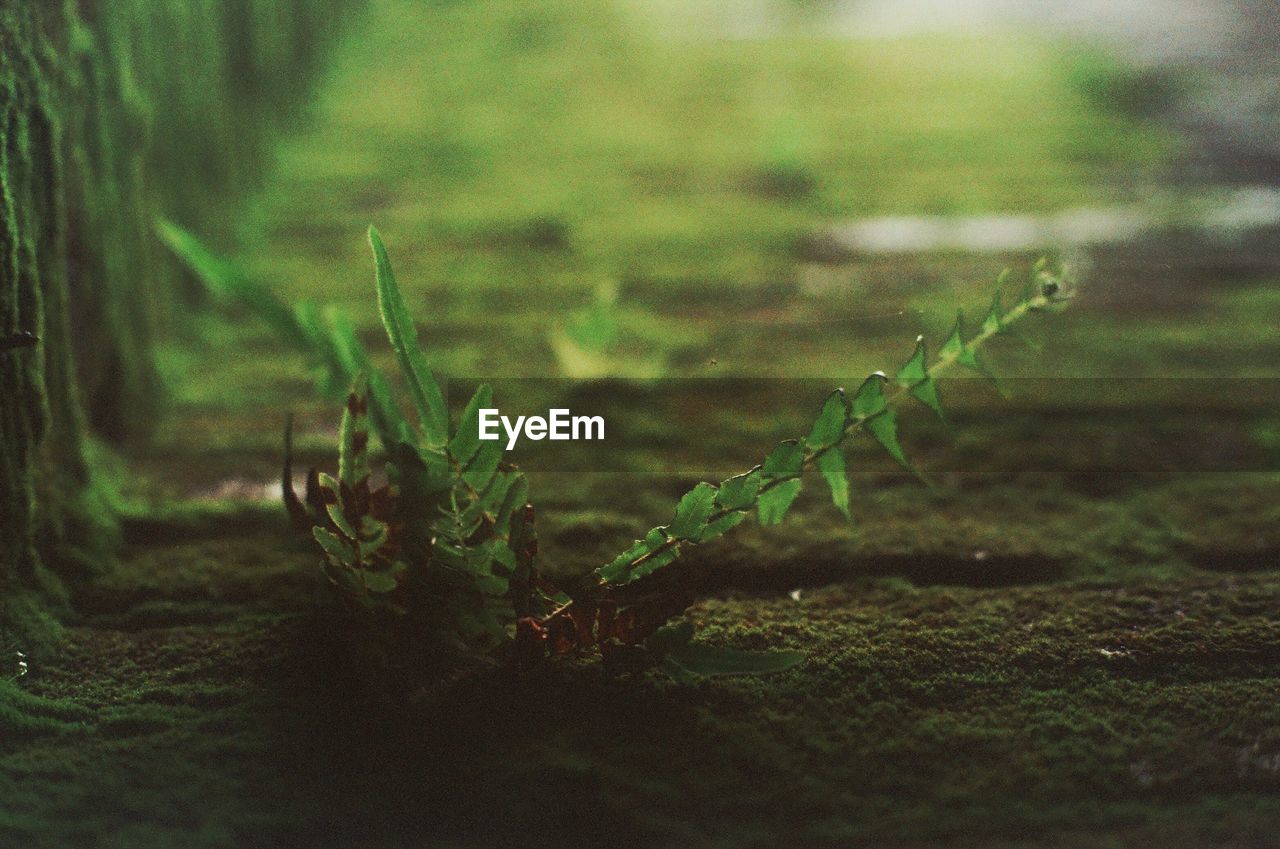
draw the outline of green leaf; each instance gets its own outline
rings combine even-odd
[[[785,517],[789,509],[801,490],[802,481],[798,478],[791,478],[761,490],[758,496],[757,506],[759,523],[763,526],[768,526],[780,523]]]
[[[349,539],[354,540],[358,539],[358,534],[348,520],[340,504],[326,504],[326,511],[331,520],[338,529],[344,535]]]
[[[939,351],[940,358],[951,361],[989,378],[994,379],[992,375],[979,360],[975,351],[963,341],[962,335],[963,329],[963,314],[958,312],[954,326],[947,340]]]
[[[326,311],[326,318],[332,330],[332,340],[343,362],[342,370],[344,382],[352,379],[356,373],[363,372],[368,376],[371,419],[384,449],[389,452],[396,443],[412,441],[411,429],[382,374],[372,363],[366,350],[358,338],[354,325],[345,313],[332,308]]]
[[[395,571],[389,570],[364,570],[362,574],[366,589],[370,592],[382,594],[393,591],[398,585]]]
[[[493,575],[492,564],[494,557],[494,550],[488,545],[465,546],[461,550],[462,561],[465,565],[466,570],[476,577],[485,577]]]
[[[724,509],[733,510],[745,509],[754,503],[758,492],[763,482],[760,467],[746,473],[732,477],[722,482],[716,496],[716,504]]]
[[[349,391],[340,424],[339,439],[339,480],[349,488],[354,488],[367,481],[370,473],[368,458],[368,433],[367,376],[363,373],[358,373]]]
[[[598,577],[609,583],[625,583],[635,579],[631,572],[633,562],[658,550],[667,543],[667,536],[663,528],[653,528],[643,539],[635,541],[632,546],[618,556],[614,560],[597,570]],[[673,556],[660,565],[665,565],[676,558]],[[673,547],[667,551],[676,551]],[[649,560],[642,567],[648,564]]]
[[[842,389],[836,389],[826,399],[805,443],[814,452],[841,442],[848,422],[848,404]]]
[[[503,450],[501,442],[497,441],[485,441],[480,443],[480,448],[460,477],[475,490],[482,491],[489,486],[501,462]]]
[[[336,565],[330,564],[322,567],[323,573],[341,590],[350,596],[361,596],[364,592],[364,587],[360,579],[360,573],[356,570],[345,565]]]
[[[850,518],[849,501],[849,487],[846,468],[846,458],[839,448],[831,448],[818,456],[816,463],[818,469],[831,489],[833,503],[846,518]]]
[[[777,444],[762,465],[761,472],[764,477],[773,479],[788,478],[800,475],[803,469],[804,453],[802,446],[795,440],[787,440]]]
[[[479,440],[479,410],[492,407],[492,389],[487,383],[479,387],[470,400],[460,419],[458,428],[449,445],[449,452],[462,469],[461,478],[474,490],[483,491],[489,487],[500,464],[503,452],[501,440]]]
[[[506,542],[500,539],[495,539],[484,544],[490,555],[490,569],[495,573],[507,578],[514,573],[517,565],[515,553],[511,549]]]
[[[502,503],[496,513],[495,518],[494,533],[500,536],[514,537],[512,530],[512,517],[523,508],[527,502],[529,493],[529,483],[522,473],[514,472],[508,475],[511,480],[511,484],[507,489]]]
[[[494,475],[487,487],[476,496],[462,511],[462,524],[469,524],[488,515],[495,515],[502,505],[505,499],[507,491],[512,485],[515,479],[513,475],[499,473]]]
[[[926,345],[923,335],[917,337],[915,348],[913,353],[906,363],[902,366],[896,376],[897,383],[906,388],[910,388],[927,379],[928,375],[926,364]]]
[[[883,372],[876,372],[865,379],[853,399],[851,405],[851,416],[855,421],[864,420],[878,414],[886,408],[886,399],[884,393],[884,385],[887,379]]]
[[[915,472],[914,468],[906,457],[898,441],[895,410],[887,408],[882,414],[867,421],[865,426],[875,439],[881,444],[894,460],[910,471]]]
[[[373,555],[387,542],[389,535],[389,528],[385,523],[377,522],[371,534],[367,534],[365,538],[359,541],[357,547],[360,562],[368,562]]]
[[[985,335],[994,335],[1002,329],[1001,317],[1003,313],[1002,302],[1004,274],[1002,274],[999,282],[990,308],[981,326],[981,332]]]
[[[223,300],[233,299],[243,303],[268,324],[276,333],[292,346],[306,349],[310,338],[296,311],[267,287],[246,275],[240,267],[208,250],[193,234],[170,222],[162,220],[157,222],[156,229],[161,241],[189,268],[208,291]]]
[[[896,375],[896,380],[899,385],[907,389],[910,395],[935,412],[945,424],[945,416],[935,382],[929,373],[926,363],[927,351],[924,336],[918,336],[913,354]]]
[[[803,469],[804,453],[800,444],[794,440],[788,440],[778,444],[766,459],[761,468],[761,474],[769,483],[758,491],[756,503],[759,523],[764,526],[776,524],[782,521],[801,488],[800,475]]]
[[[313,304],[304,302],[293,308],[275,295],[271,288],[248,277],[239,267],[207,250],[193,235],[169,222],[160,221],[156,226],[161,239],[215,296],[241,302],[261,318],[287,343],[311,356],[325,370],[320,382],[327,396],[341,397],[359,371],[369,374],[371,415],[380,439],[386,448],[407,437],[407,426],[380,374],[372,365],[349,320],[343,313],[331,307],[322,311]]]
[[[441,566],[460,572],[471,573],[471,563],[467,557],[468,552],[459,547],[437,539],[431,547],[432,556]]]
[[[699,541],[713,510],[717,488],[710,483],[702,482],[683,496],[678,504],[673,522],[668,528],[668,533],[671,538]]]
[[[208,250],[194,234],[172,222],[160,218],[155,225],[157,234],[162,242],[193,272],[203,285],[217,295],[235,295],[232,279],[238,275],[234,264]]]
[[[457,429],[449,445],[449,453],[463,468],[471,461],[482,444],[478,433],[480,408],[493,408],[491,385],[483,384],[475,392],[461,415]]]
[[[708,523],[703,530],[697,542],[705,542],[722,535],[745,520],[747,516],[746,512],[735,510],[724,515]]]
[[[912,387],[909,391],[910,395],[935,412],[939,419],[945,424],[947,420],[940,399],[935,381],[930,377],[924,381]]]
[[[640,579],[668,565],[678,559],[680,552],[678,547],[671,546],[659,550],[643,562],[631,568],[626,577],[625,583],[629,583]]]
[[[691,642],[672,651],[667,657],[687,671],[699,676],[716,676],[762,674],[786,670],[801,663],[805,656],[799,652],[787,651],[748,651]]]
[[[972,356],[972,352],[968,349],[963,340],[963,312],[958,310],[953,327],[946,340],[939,350],[939,357],[945,360],[954,361],[963,365],[969,365],[963,360],[967,356]]]
[[[334,565],[350,566],[353,561],[353,552],[350,546],[334,533],[323,527],[315,526],[312,530],[313,536],[322,549],[331,559]]]
[[[316,376],[317,387],[325,397],[338,397],[348,389],[358,369],[346,355],[334,329],[330,325],[321,309],[313,303],[305,302],[298,305],[296,309],[297,319],[307,338],[306,349],[319,367],[319,372]]]
[[[440,448],[448,442],[448,415],[443,396],[418,343],[416,327],[405,306],[384,246],[378,231],[372,225],[369,229],[369,239],[375,260],[376,281],[381,318],[414,403],[427,446]]]

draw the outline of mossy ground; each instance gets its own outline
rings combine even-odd
[[[726,588],[691,611],[706,639],[746,646],[796,646],[810,656],[801,667],[781,675],[680,687],[658,680],[608,680],[593,667],[570,667],[523,679],[488,672],[452,683],[429,703],[399,714],[368,700],[310,607],[312,556],[280,547],[277,533],[249,514],[232,537],[212,529],[177,546],[167,540],[130,547],[128,578],[88,590],[80,601],[85,617],[60,652],[4,698],[6,751],[0,761],[6,807],[3,831],[11,845],[198,846],[289,845],[509,845],[522,839],[602,840],[627,845],[973,845],[1268,845],[1277,815],[1280,630],[1273,608],[1280,582],[1268,573],[973,589],[867,579],[790,595]]]
[[[65,643],[0,690],[0,845],[103,847],[649,845],[676,846],[1272,846],[1280,816],[1280,500],[1274,396],[1274,280],[1181,278],[1176,272],[1154,287],[1099,273],[1070,311],[1030,330],[1048,354],[1006,345],[990,357],[1011,380],[1008,400],[976,380],[943,386],[955,429],[908,415],[904,437],[935,486],[909,480],[869,446],[854,447],[854,523],[843,523],[815,490],[781,529],[743,528],[682,564],[703,598],[691,611],[706,641],[804,650],[809,659],[783,675],[678,686],[657,677],[610,681],[594,665],[569,663],[523,679],[498,670],[461,675],[400,712],[371,697],[335,626],[318,614],[315,553],[290,539],[279,510],[259,497],[277,473],[285,407],[298,412],[301,460],[332,465],[336,411],[313,398],[307,369],[247,317],[196,318],[165,361],[178,403],[152,445],[124,460],[125,548],[112,575],[73,586]],[[1046,209],[1130,200],[1177,149],[1164,131],[1105,110],[1077,86],[1095,60],[1025,35],[844,43],[797,31],[739,46],[714,38],[647,40],[637,7],[598,3],[425,4],[380,0],[340,57],[311,131],[286,145],[273,187],[245,216],[246,264],[288,295],[342,304],[377,342],[370,270],[359,235],[370,218],[383,230],[429,345],[446,374],[501,377],[555,374],[559,365],[547,338],[612,280],[636,350],[662,354],[672,376],[810,377],[817,391],[784,383],[731,415],[669,389],[613,401],[636,449],[611,455],[611,473],[530,472],[549,569],[589,569],[668,514],[698,469],[722,477],[754,462],[774,440],[802,432],[827,387],[897,363],[919,331],[937,340],[958,306],[981,310],[1002,257],[812,260],[802,237],[842,217],[867,214]],[[504,384],[504,407],[546,390]]]

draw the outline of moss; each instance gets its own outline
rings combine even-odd
[[[600,282],[617,282],[628,295],[658,302],[665,322],[751,303],[752,291],[772,293],[793,280],[801,245],[815,229],[846,218],[873,215],[1051,210],[1134,198],[1135,177],[1156,170],[1176,145],[1161,128],[1098,108],[1077,92],[1075,68],[1085,60],[1071,50],[1016,34],[847,41],[788,29],[754,39],[669,38],[669,31],[706,25],[679,20],[693,11],[636,10],[607,0],[541,3],[536,11],[510,0],[478,6],[382,0],[370,8],[368,37],[350,40],[335,58],[341,70],[319,100],[317,131],[284,146],[278,179],[243,220],[253,267],[291,297],[311,297],[311,268],[331,268],[326,296],[372,321],[363,248],[356,237],[372,218],[388,236],[405,283],[430,298],[434,311],[483,316],[486,328],[505,331],[507,322],[545,322],[562,312],[566,297],[585,305]],[[471,375],[510,366],[482,345],[450,372]],[[512,359],[536,375],[551,367],[545,350],[531,362],[524,350]],[[513,288],[532,295],[515,307]]]
[[[23,331],[40,337],[35,348],[0,351],[0,592],[13,598],[52,583],[43,566],[52,560],[79,569],[101,566],[115,538],[106,482],[93,477],[84,452],[87,427],[113,442],[146,432],[154,418],[161,386],[152,351],[158,328],[172,325],[184,298],[173,285],[174,267],[166,265],[150,232],[156,216],[174,216],[201,228],[226,217],[229,203],[254,184],[261,172],[271,135],[296,108],[338,17],[318,14],[311,0],[167,3],[136,2],[78,3],[67,1],[12,6],[0,11],[0,245],[0,337]],[[36,618],[6,619],[11,631],[36,627]],[[29,632],[27,642],[46,643],[45,636]]]
[[[220,846],[234,843],[419,845],[425,840],[497,847],[545,828],[567,841],[609,840],[683,846],[844,845],[890,840],[896,845],[1093,846],[1264,840],[1276,815],[1274,755],[1280,749],[1274,576],[1192,574],[1177,579],[976,589],[868,579],[801,593],[705,600],[691,611],[704,640],[750,648],[799,647],[809,658],[787,674],[676,687],[656,676],[610,682],[593,666],[563,665],[521,680],[502,670],[472,671],[414,708],[378,706],[342,664],[341,638],[305,612],[309,555],[297,560],[265,529],[231,541],[215,525],[179,551],[162,544],[134,547],[113,579],[115,602],[89,606],[61,656],[34,668],[11,700],[27,743],[0,756],[0,785],[15,803],[0,820],[4,840],[37,847],[74,844],[92,834],[101,844]],[[217,622],[154,621],[140,631],[114,618],[146,597],[213,609],[254,581],[265,587],[282,579],[291,588],[270,605],[230,604]],[[183,565],[186,577],[171,584],[157,580],[167,566]]]
[[[68,733],[83,729],[84,723],[93,716],[92,712],[69,700],[44,699],[27,693],[10,680],[0,680],[0,730],[7,740],[25,740],[33,737]]]

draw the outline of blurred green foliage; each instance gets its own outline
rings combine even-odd
[[[216,231],[229,210],[262,175],[272,137],[297,111],[346,0],[195,0],[160,4],[144,0],[84,3],[52,2],[0,4],[0,340],[38,337],[38,344],[0,348],[0,583],[5,593],[0,623],[23,633],[24,640],[43,644],[36,589],[57,600],[60,593],[42,566],[54,561],[82,572],[102,567],[116,535],[105,484],[88,460],[85,441],[89,431],[116,444],[149,431],[163,393],[152,346],[190,304],[151,236],[152,217],[161,210]]]
[[[368,323],[358,251],[348,237],[374,218],[398,243],[417,246],[399,262],[414,291],[450,292],[452,304],[496,303],[527,320],[563,306],[562,292],[586,305],[601,282],[620,284],[624,299],[635,289],[689,290],[731,298],[787,278],[811,233],[833,220],[862,215],[1044,210],[1132,197],[1136,175],[1153,172],[1174,146],[1167,132],[1094,107],[1075,83],[1075,53],[1018,34],[853,41],[785,31],[757,40],[728,39],[713,31],[669,37],[683,26],[648,7],[603,0],[428,4],[379,0],[370,15],[373,37],[352,41],[338,59],[349,71],[324,90],[314,132],[284,148],[277,180],[244,223],[258,275],[280,281],[292,300],[312,296],[314,263],[337,264],[328,295]]]

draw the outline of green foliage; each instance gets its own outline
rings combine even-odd
[[[691,533],[692,524],[721,531],[743,520],[753,508],[763,527],[782,522],[801,490],[803,473],[810,468],[818,470],[830,488],[834,505],[849,517],[849,493],[846,459],[841,450],[843,442],[856,432],[865,431],[900,465],[914,472],[914,468],[902,448],[897,435],[897,407],[908,397],[929,408],[946,422],[935,379],[953,363],[986,372],[977,359],[977,348],[1029,313],[1061,305],[1069,297],[1061,278],[1049,273],[1043,261],[1034,266],[1027,291],[1015,306],[1004,312],[1000,293],[1006,276],[1002,275],[991,307],[977,335],[965,341],[959,317],[936,362],[928,365],[925,339],[919,336],[912,354],[895,375],[896,393],[885,393],[890,381],[881,371],[867,377],[849,402],[839,388],[827,397],[806,439],[780,442],[756,469],[723,482],[718,488],[704,481],[683,497],[672,525],[654,529],[642,540],[594,573],[602,585],[622,585],[633,581],[675,559],[682,545],[700,542],[719,534]],[[714,505],[717,510],[704,510],[704,505]]]
[[[378,301],[381,318],[407,385],[428,447],[441,448],[447,440],[447,413],[442,394],[431,372],[425,356],[418,345],[417,330],[405,306],[382,241],[376,229],[371,227],[368,234],[375,258]]]
[[[430,370],[379,235],[370,229],[380,313],[413,405],[418,427],[411,427],[344,318],[308,307],[288,309],[258,285],[226,276],[226,266],[203,265],[223,273],[216,284],[262,312],[286,339],[296,340],[324,366],[329,382],[354,373],[340,429],[338,479],[314,473],[308,486],[306,522],[325,556],[325,573],[341,599],[353,609],[378,609],[436,628],[443,617],[451,640],[458,636],[481,646],[503,638],[502,605],[509,613],[530,608],[532,554],[537,548],[527,504],[528,484],[522,473],[502,461],[501,442],[478,440],[478,410],[492,404],[492,389],[482,385],[468,404],[451,439],[443,394]],[[389,485],[371,489],[368,450],[371,422],[387,452]],[[187,259],[200,261],[199,255],[186,251]]]
[[[421,347],[381,237],[370,228],[380,315],[411,400],[417,427],[409,423],[343,317],[305,305],[292,309],[172,226],[162,228],[165,237],[212,288],[253,307],[285,338],[310,353],[323,370],[322,388],[350,375],[351,383],[340,429],[338,478],[312,473],[307,494],[308,513],[289,489],[290,512],[306,524],[325,556],[324,572],[340,598],[353,609],[381,611],[430,631],[441,644],[465,644],[479,650],[505,647],[519,664],[545,656],[596,649],[614,671],[631,672],[658,666],[681,682],[709,675],[763,673],[799,663],[798,654],[745,652],[693,643],[689,623],[667,624],[686,608],[684,599],[631,593],[630,587],[677,560],[685,547],[715,540],[754,513],[762,527],[782,523],[802,490],[805,472],[816,469],[830,489],[833,504],[848,518],[851,514],[845,441],[858,432],[866,432],[902,467],[915,471],[897,439],[897,416],[904,399],[914,399],[946,421],[936,380],[953,363],[984,371],[977,349],[1030,312],[1051,307],[1065,300],[1061,281],[1038,264],[1027,294],[1006,313],[998,292],[978,334],[965,340],[960,319],[931,365],[923,336],[891,381],[882,371],[870,374],[850,397],[840,388],[828,394],[805,438],[779,442],[757,467],[716,484],[702,481],[681,498],[669,523],[649,531],[620,554],[563,593],[537,574],[537,548],[527,478],[503,459],[502,441],[479,439],[479,410],[494,406],[492,388],[479,386],[452,430],[442,394]],[[372,490],[368,447],[371,428],[378,432],[387,454],[388,485]]]
[[[267,323],[281,341],[308,356],[316,372],[317,387],[325,396],[336,400],[343,399],[358,374],[364,374],[368,383],[368,400],[373,427],[387,451],[410,435],[409,425],[395,402],[385,379],[372,365],[368,353],[358,339],[353,325],[345,313],[333,308],[323,309],[309,301],[290,306],[270,288],[247,274],[235,264],[209,250],[192,234],[171,222],[159,221],[156,225],[157,234],[175,256],[187,266],[216,300],[245,306]]]
[[[803,662],[804,657],[801,653],[784,651],[749,651],[692,642],[694,627],[689,621],[684,620],[660,628],[644,642],[647,648],[662,659],[660,667],[678,683],[692,683],[703,677],[756,674],[782,671]]]
[[[897,373],[896,380],[899,385],[907,390],[912,396],[935,412],[945,424],[946,419],[936,385],[926,366],[926,348],[924,336],[917,338],[916,348],[912,356]]]
[[[563,328],[557,328],[548,334],[547,340],[555,356],[560,373],[567,378],[586,379],[603,377],[641,379],[658,377],[668,373],[672,357],[689,339],[690,333],[672,334],[669,316],[651,313],[637,306],[623,307],[619,302],[619,290],[616,284],[608,282],[597,286],[587,307],[572,314]]]
[[[192,234],[172,222],[161,220],[156,223],[156,232],[164,244],[189,268],[210,294],[222,302],[241,301],[270,326],[279,338],[296,347],[306,347],[312,343],[311,323],[316,321],[314,308],[306,304],[296,310],[275,296],[268,288],[246,276],[234,263],[213,253]]]
[[[394,557],[397,546],[393,543],[387,490],[370,491],[370,468],[368,458],[368,425],[367,380],[362,373],[357,379],[350,392],[340,427],[339,474],[337,480],[325,474],[317,475],[319,499],[324,506],[323,523],[312,527],[313,535],[326,557],[325,572],[330,581],[350,598],[376,604],[387,603],[386,596],[397,588],[406,570],[405,564]]]
[[[849,487],[845,456],[838,450],[828,450],[816,456],[815,464],[830,488],[834,505],[844,514],[846,518],[850,518],[849,501]]]

